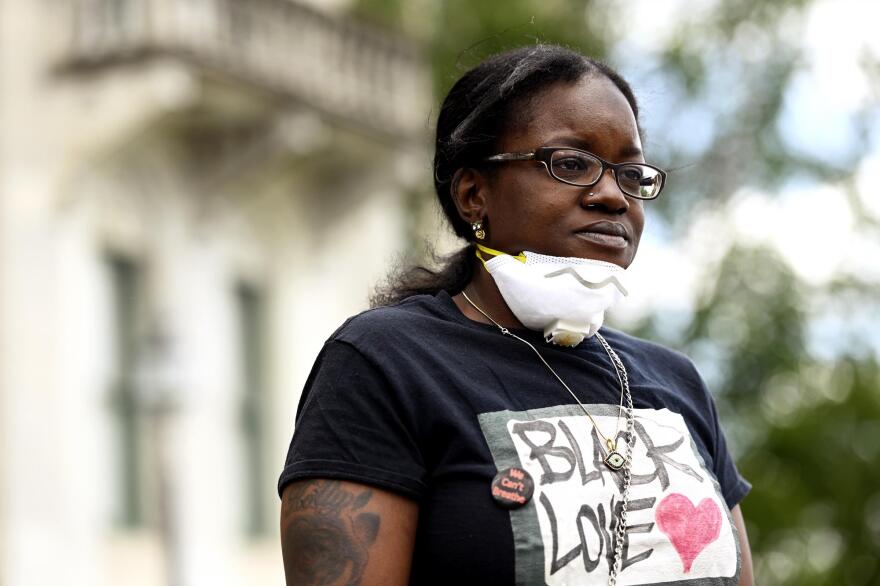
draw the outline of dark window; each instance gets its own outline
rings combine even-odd
[[[139,408],[136,384],[136,374],[139,351],[138,321],[141,313],[142,275],[139,266],[132,260],[112,255],[108,260],[113,308],[113,329],[115,352],[113,368],[113,380],[110,395],[118,452],[116,469],[117,473],[118,505],[114,515],[116,524],[127,528],[142,527],[145,522],[143,489],[144,448],[143,444],[144,419]]]
[[[265,482],[266,433],[265,426],[266,393],[265,382],[265,347],[264,302],[262,293],[252,285],[238,285],[236,295],[239,322],[240,358],[242,414],[244,490],[246,501],[244,505],[244,522],[247,533],[252,536],[260,536],[267,533],[266,497],[270,491]]]

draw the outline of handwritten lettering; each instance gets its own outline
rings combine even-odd
[[[553,506],[546,494],[541,493],[539,500],[547,515],[551,531],[551,544],[552,552],[550,574],[555,574],[580,556],[585,571],[590,574],[597,569],[605,551],[607,567],[613,565],[614,535],[622,508],[622,504],[613,495],[607,509],[616,513],[612,516],[606,516],[606,507],[600,502],[595,509],[588,504],[581,505],[573,521],[577,528],[580,543],[560,557],[559,552],[559,523]],[[650,532],[653,528],[654,522],[629,526],[624,536],[621,558],[621,566],[622,570],[649,558],[653,552],[653,548],[640,552],[633,556],[629,556],[629,534]],[[634,499],[628,503],[628,510],[632,512],[653,508],[656,498]],[[596,538],[599,544],[594,556],[591,556],[589,541],[591,536]]]
[[[512,431],[530,448],[530,458],[538,461],[542,469],[542,474],[539,480],[539,484],[548,484],[568,480],[575,470],[576,458],[572,450],[567,447],[554,445],[556,437],[556,428],[550,421],[542,420],[513,423]],[[550,459],[565,466],[565,469],[560,471],[554,470]],[[532,439],[541,434],[547,434],[544,443],[537,443]]]
[[[606,467],[603,462],[605,455],[602,442],[594,429],[590,433],[593,470],[587,470],[581,446],[567,424],[560,419],[556,424],[546,419],[513,423],[512,432],[529,447],[529,458],[538,462],[542,471],[539,481],[541,486],[570,480],[577,469],[582,486],[597,480],[604,486],[607,475],[622,491],[623,477]],[[637,436],[644,446],[648,459],[653,465],[653,470],[639,474],[632,474],[632,485],[645,485],[657,479],[662,490],[666,490],[670,483],[668,466],[703,482],[703,477],[691,467],[675,460],[669,455],[680,447],[684,441],[683,435],[667,445],[656,445],[641,423],[636,419],[634,427]],[[568,444],[558,442],[557,425]],[[616,438],[619,443],[623,441],[622,431]]]
[[[670,444],[659,446],[655,444],[643,426],[639,421],[635,421],[634,427],[637,435],[645,445],[647,457],[652,461],[655,467],[653,473],[646,475],[633,475],[632,484],[646,484],[658,478],[662,490],[666,490],[670,483],[669,476],[666,466],[668,465],[694,478],[700,482],[704,482],[702,476],[689,466],[674,460],[667,455],[679,448],[685,439],[681,435],[677,440]]]
[[[623,491],[623,476],[608,469],[603,462],[605,456],[604,443],[593,428],[589,435],[589,445],[582,445],[587,434],[576,435],[566,421],[558,419],[515,422],[511,427],[511,433],[528,447],[528,458],[539,465],[542,472],[538,481],[540,486],[549,488],[559,483],[579,481],[581,487],[596,481],[605,487],[607,479],[617,485],[618,493]],[[566,503],[564,510],[573,517],[559,518],[559,503],[554,504],[553,489],[541,491],[539,503],[548,521],[551,535],[550,575],[555,574],[579,558],[586,574],[593,573],[602,565],[605,572],[613,562],[615,532],[622,508],[618,495],[612,495],[609,502]],[[670,471],[675,470],[703,482],[703,478],[693,467],[673,459],[672,454],[684,444],[685,437],[679,434],[668,444],[657,444],[649,435],[643,424],[637,420],[634,429],[640,449],[644,448],[647,458],[640,458],[640,474],[631,474],[632,485],[646,485],[656,481],[662,492],[670,486]],[[654,522],[629,525],[623,541],[621,555],[621,568],[625,569],[648,559],[654,552],[653,548],[631,552],[629,535],[652,532],[656,526]],[[650,510],[655,506],[656,497],[631,499],[627,506],[630,513],[642,510]],[[579,543],[567,551],[560,551],[560,525],[566,528],[562,532],[569,536],[576,529]],[[623,431],[616,435],[617,442],[624,442]],[[514,481],[504,487],[514,489]],[[571,493],[566,491],[566,498],[571,498]]]

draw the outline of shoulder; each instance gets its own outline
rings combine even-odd
[[[455,326],[458,322],[449,306],[452,302],[441,295],[436,296],[428,295],[419,295],[408,298],[396,304],[369,309],[350,318],[334,332],[329,341],[344,342],[361,349],[368,348],[383,347],[387,349],[416,343],[423,344],[429,341],[441,331]]]
[[[683,385],[704,389],[704,384],[692,360],[683,353],[655,342],[636,337],[610,328],[602,328],[601,332],[612,347],[619,353],[626,364],[636,370],[646,378],[673,381],[679,386]]]
[[[600,332],[615,349],[619,348],[643,361],[679,367],[693,368],[693,364],[690,358],[681,352],[658,343],[640,338],[615,329],[604,327]]]
[[[438,300],[434,296],[423,295],[412,297],[394,305],[369,309],[347,319],[325,342],[315,361],[301,397],[300,413],[305,412],[313,398],[319,394],[327,401],[328,393],[339,398],[339,402],[351,401],[353,396],[371,397],[374,402],[389,395],[401,381],[410,380],[416,370],[410,357],[428,355],[432,346],[425,333],[424,323],[437,319],[435,306]]]

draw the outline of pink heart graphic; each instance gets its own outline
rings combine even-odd
[[[703,549],[719,537],[721,526],[721,512],[717,504],[709,498],[704,499],[695,508],[689,498],[682,494],[672,493],[663,499],[656,509],[656,519],[658,528],[667,535],[682,560],[685,574],[689,572],[695,559]]]

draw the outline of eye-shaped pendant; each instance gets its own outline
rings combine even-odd
[[[619,471],[623,467],[625,460],[623,456],[619,452],[615,451],[611,451],[606,457],[603,461],[611,470],[615,471]]]

